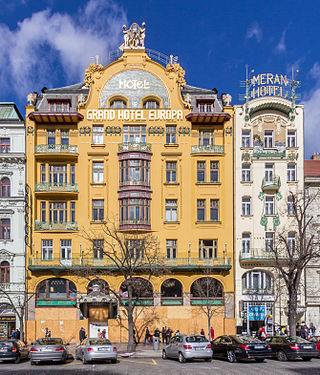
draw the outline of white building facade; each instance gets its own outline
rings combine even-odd
[[[20,328],[20,321],[11,305],[19,306],[23,300],[25,287],[25,242],[24,238],[25,230],[24,222],[25,182],[25,127],[24,120],[14,103],[0,103],[0,337],[10,337],[12,330],[16,328]]]
[[[284,285],[280,282],[272,265],[273,254],[272,249],[275,243],[275,234],[288,226],[290,222],[290,201],[288,202],[289,191],[296,192],[303,191],[304,181],[303,110],[302,106],[278,96],[264,96],[249,100],[242,106],[235,106],[235,252],[235,284],[236,306],[236,324],[238,333],[246,332],[253,335],[264,324],[268,333],[273,334],[275,326],[283,326],[287,324],[286,313],[287,293]],[[287,235],[295,237],[295,232],[291,231]]]

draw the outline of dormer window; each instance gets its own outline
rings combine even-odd
[[[210,101],[206,100],[207,101],[202,100],[198,100],[197,103],[197,105],[199,112],[207,112],[212,113],[213,111],[214,105],[214,101]]]
[[[146,109],[158,109],[159,107],[159,102],[155,100],[148,100],[143,103],[143,108]]]
[[[115,109],[120,109],[127,108],[127,103],[123,100],[113,100],[110,104],[110,108]]]
[[[70,110],[70,102],[68,101],[49,101],[49,111],[54,112],[69,112]]]

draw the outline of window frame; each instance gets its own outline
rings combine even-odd
[[[42,239],[41,242],[41,259],[44,260],[53,260],[53,240],[51,239]]]
[[[205,222],[206,220],[206,200],[204,199],[197,199],[197,222]]]
[[[244,148],[250,148],[251,146],[251,130],[249,129],[242,129],[241,140],[241,147]]]
[[[218,199],[210,199],[210,221],[213,222],[219,222],[220,220],[220,200]]]
[[[177,161],[166,161],[166,183],[177,183]]]
[[[92,161],[92,183],[95,184],[100,184],[104,183],[104,161],[103,161],[95,160],[97,161]]]
[[[92,221],[99,222],[104,221],[104,199],[92,199]],[[97,203],[100,202],[100,204]]]
[[[242,216],[251,216],[251,197],[247,196],[243,196],[242,199],[241,204],[241,208]]]
[[[251,164],[249,163],[242,163],[241,172],[241,182],[251,182]],[[246,169],[245,166],[248,166]]]
[[[176,199],[166,199],[165,202],[165,221],[167,222],[171,222],[175,223],[178,222],[178,200]]]

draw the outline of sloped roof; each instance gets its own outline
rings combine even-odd
[[[314,160],[310,159],[312,160],[305,160],[305,166],[304,173],[305,177],[312,176],[320,176],[320,160]]]
[[[15,104],[16,103],[6,102],[0,102],[0,120],[14,120],[23,121],[23,118]]]

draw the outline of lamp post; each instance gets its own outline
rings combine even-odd
[[[191,242],[189,242],[188,255],[188,264],[190,265],[191,250]]]
[[[226,263],[227,253],[227,244],[228,246],[227,242],[225,242],[224,255],[224,260]]]

